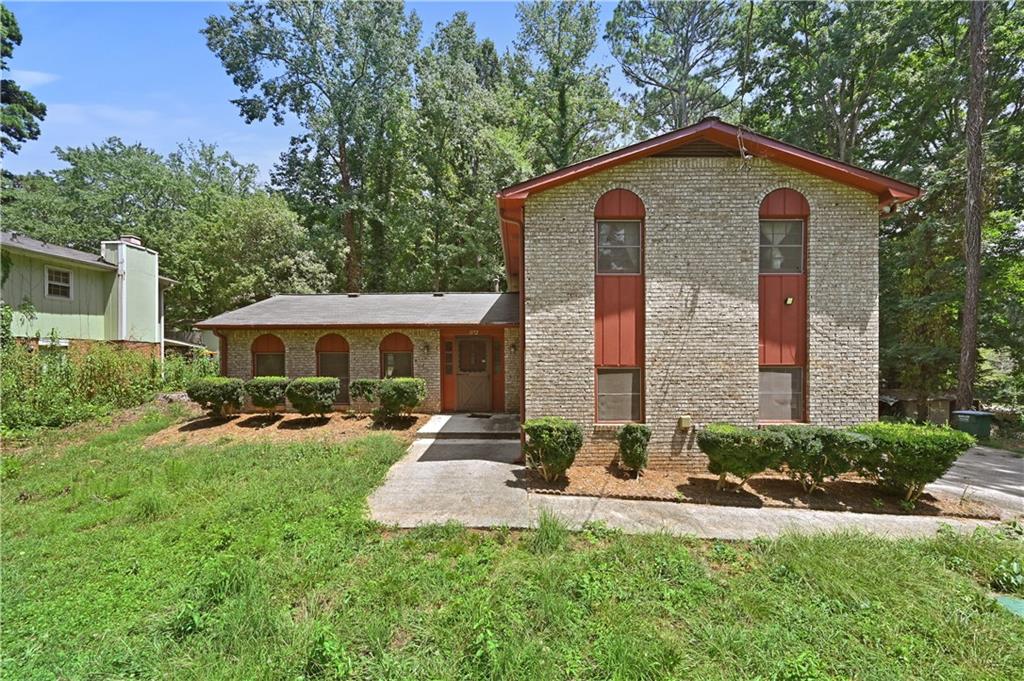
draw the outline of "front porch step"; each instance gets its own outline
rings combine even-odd
[[[494,414],[482,415],[460,414],[439,414],[430,418],[426,424],[417,431],[417,438],[445,440],[495,439],[500,440],[520,440],[519,418],[517,414]]]

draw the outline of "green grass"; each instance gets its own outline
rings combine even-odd
[[[85,428],[5,457],[3,490],[2,677],[7,678],[360,678],[827,679],[1010,679],[1024,670],[1024,623],[993,605],[985,592],[999,561],[1022,557],[1024,540],[985,531],[967,539],[946,532],[931,540],[897,542],[855,535],[735,543],[624,535],[597,524],[573,534],[551,516],[535,532],[475,532],[449,525],[398,533],[366,521],[365,499],[405,448],[393,435],[374,435],[337,446],[314,444],[143,448],[144,437],[170,424],[175,415],[154,411],[111,432]]]

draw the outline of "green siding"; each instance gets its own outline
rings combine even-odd
[[[159,287],[158,258],[154,253],[129,245],[126,249],[126,266],[127,339],[148,342],[160,342],[158,335],[158,293]]]
[[[61,261],[45,259],[7,250],[11,264],[10,275],[0,291],[3,300],[16,308],[25,301],[31,302],[35,309],[34,319],[16,311],[12,327],[14,334],[21,337],[48,336],[53,333],[62,338],[102,340],[107,338],[105,320],[108,302],[116,277],[114,272],[80,267]],[[46,278],[45,269],[46,265],[72,271],[72,300],[46,298]]]

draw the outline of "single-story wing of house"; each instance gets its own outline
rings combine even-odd
[[[876,418],[878,398],[878,219],[920,194],[919,188],[711,118],[699,123],[508,187],[496,195],[508,291],[504,293],[353,294],[275,297],[197,324],[220,335],[223,374],[245,378],[255,375],[334,375],[345,381],[363,377],[420,376],[427,382],[426,411],[517,411],[523,419],[554,414],[582,425],[586,441],[578,462],[605,463],[616,457],[615,431],[625,422],[645,422],[652,428],[651,465],[705,466],[694,437],[696,427],[718,420],[745,424],[802,422],[838,426]]]

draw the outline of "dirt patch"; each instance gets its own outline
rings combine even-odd
[[[352,414],[337,412],[324,417],[314,416],[308,417],[293,413],[270,416],[265,414],[240,414],[221,420],[200,416],[172,426],[150,436],[145,442],[146,447],[173,445],[188,446],[192,445],[258,442],[285,443],[301,441],[323,441],[336,442],[372,433],[390,432],[406,440],[412,440],[417,430],[429,419],[430,415],[414,415],[396,422],[387,427],[376,427],[368,415]]]
[[[986,504],[952,495],[924,493],[911,510],[900,505],[900,499],[884,493],[871,481],[852,475],[825,484],[823,489],[807,495],[799,483],[782,474],[768,473],[752,478],[740,489],[717,490],[717,476],[672,470],[648,470],[637,480],[631,473],[613,466],[574,466],[567,472],[566,480],[554,483],[545,482],[535,470],[523,471],[525,485],[531,492],[641,500],[652,500],[728,506],[790,508],[869,513],[942,516],[994,519],[1000,518],[999,510]]]

